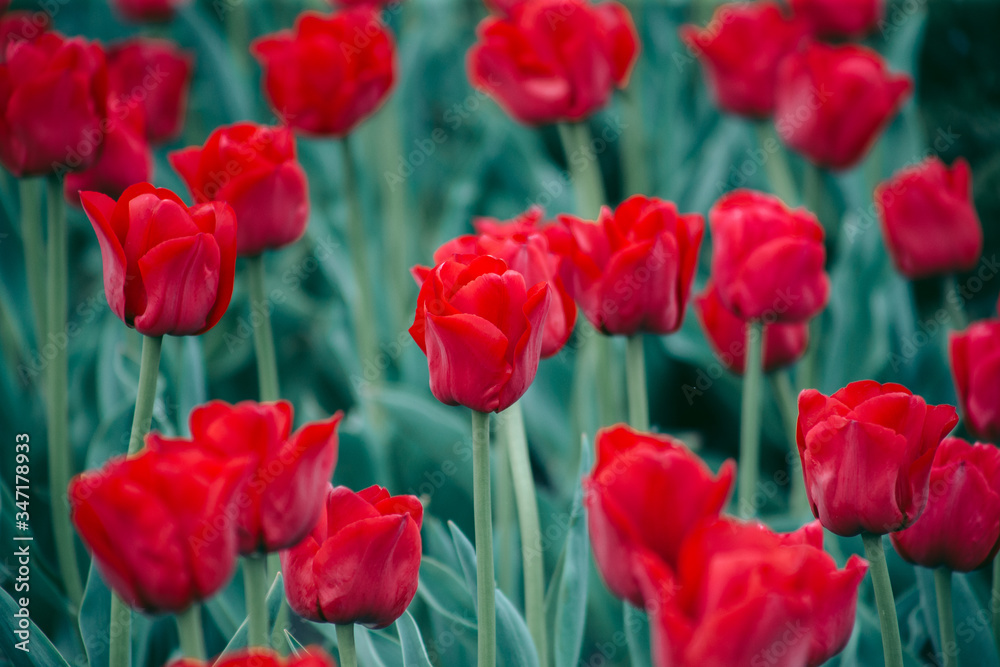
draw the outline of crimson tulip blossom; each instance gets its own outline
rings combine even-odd
[[[499,13],[483,20],[477,30],[478,41],[467,54],[467,70],[473,86],[489,94],[512,117],[526,124],[540,124],[581,120],[608,104],[614,88],[625,88],[639,52],[639,39],[628,10],[616,1],[592,5],[585,0],[524,0],[519,2],[504,1],[493,4]]]
[[[676,566],[678,555],[688,534],[700,522],[717,518],[731,495],[736,465],[728,460],[716,475],[680,441],[665,435],[646,434],[622,425],[600,430],[596,437],[597,460],[593,471],[583,481],[589,528],[595,560],[606,584],[612,593],[638,607],[643,607],[644,597],[635,574],[627,565],[637,554],[648,552],[670,567]]]
[[[680,36],[701,61],[718,105],[730,113],[753,117],[766,117],[774,110],[778,63],[801,44],[806,36],[804,24],[784,15],[778,3],[766,1],[761,2],[725,4],[717,7],[707,27],[703,29],[690,25],[681,26]]]
[[[127,188],[138,182],[145,182],[151,178],[153,170],[153,155],[144,131],[144,118],[141,111],[132,112],[120,118],[113,110],[105,122],[106,131],[103,138],[101,156],[87,169],[67,174],[63,182],[64,198],[76,207],[81,205],[79,193],[83,191],[96,191],[113,198],[119,198]]]
[[[102,126],[106,119],[108,90],[107,68],[103,49],[96,43],[77,38],[67,38],[57,32],[46,32],[33,39],[9,41],[6,45],[4,62],[0,62],[0,163],[18,178],[87,168],[99,158],[103,137]]]
[[[592,325],[605,334],[630,335],[640,332],[666,334],[675,331],[681,326],[690,292],[704,230],[704,220],[700,214],[680,214],[672,202],[637,195],[626,200],[613,211],[604,206],[596,224],[568,215],[559,216],[559,220],[568,232],[563,239],[552,237],[555,248],[564,256],[562,270],[567,287]]]
[[[541,353],[551,289],[547,283],[539,283],[529,287],[521,274],[508,268],[504,261],[493,256],[455,255],[426,273],[419,293],[415,319],[408,332],[428,358],[431,391],[438,400],[449,405],[462,405],[480,412],[500,412],[516,402],[526,391],[534,379]]]
[[[112,0],[112,4],[125,19],[135,22],[163,22],[172,19],[177,10],[189,4],[192,0]]]
[[[122,106],[126,109],[139,108],[144,113],[146,137],[152,143],[161,143],[176,138],[183,126],[193,67],[193,58],[169,40],[138,38],[116,43],[108,49],[109,88],[112,96],[111,109]]]
[[[167,667],[337,667],[335,662],[321,647],[311,646],[292,655],[284,657],[270,649],[258,648],[245,649],[220,656],[215,660],[204,661],[190,658],[182,658],[169,663]]]
[[[1000,440],[1000,320],[992,319],[974,323],[963,332],[951,334],[950,351],[952,373],[960,405],[967,429],[978,437],[993,441]]]
[[[1000,548],[1000,449],[991,444],[971,444],[959,438],[948,438],[942,442],[936,453],[930,476],[930,495],[925,511],[912,526],[890,535],[893,546],[905,560],[928,568],[945,567],[957,571],[968,572],[980,567],[993,559]]]
[[[359,623],[371,628],[382,628],[391,624],[402,615],[416,593],[421,553],[420,527],[422,520],[422,507],[415,495],[392,496],[381,486],[373,486],[356,493],[345,487],[330,487],[326,494],[323,512],[313,531],[298,545],[280,554],[287,598],[292,610],[308,620],[341,624]]]
[[[393,39],[374,8],[363,6],[328,15],[305,11],[297,20],[293,31],[283,31],[257,39],[251,44],[251,51],[260,63],[264,73],[264,87],[269,103],[277,115],[293,129],[312,135],[343,137],[382,105],[395,81],[396,57]]]
[[[154,432],[146,437],[146,448],[134,457],[111,458],[100,470],[82,473],[72,480],[68,490],[74,525],[94,557],[94,562],[104,581],[132,608],[151,613],[178,613],[218,592],[228,581],[236,568],[238,538],[229,518],[236,510],[237,495],[245,480],[246,460],[242,458],[222,459],[195,448],[160,450],[161,437]]]
[[[296,157],[294,136],[288,128],[242,123],[216,129],[201,148],[196,146],[170,153],[170,163],[186,182],[196,202],[225,201],[232,207],[237,217],[237,253],[242,256],[255,256],[268,249],[276,249],[297,241],[305,232],[309,214],[309,200],[306,174]]]
[[[727,309],[743,320],[764,320],[768,323],[800,322],[812,318],[825,307],[829,297],[830,283],[825,268],[824,230],[814,215],[804,209],[789,210],[778,197],[749,190],[736,190],[725,195],[712,207],[709,217],[713,246],[712,275],[720,299]]]
[[[191,439],[161,440],[160,449],[168,451],[195,447],[221,458],[241,457],[249,462],[246,487],[240,492],[236,525],[240,554],[269,553],[295,546],[312,530],[322,511],[323,500],[336,463],[338,452],[337,428],[343,415],[339,412],[327,420],[309,423],[292,433],[293,407],[286,401],[260,403],[249,401],[231,405],[221,401],[212,401],[193,410],[190,415]]]
[[[526,284],[533,285],[544,282],[549,285],[552,302],[545,322],[541,355],[544,359],[557,353],[569,339],[576,321],[577,309],[559,274],[560,258],[550,246],[547,230],[538,225],[543,215],[541,207],[534,207],[511,221],[503,222],[490,218],[481,218],[472,222],[478,234],[459,237],[442,245],[434,254],[434,263],[440,263],[457,254],[492,255],[505,261],[509,268],[523,274]],[[420,268],[417,272],[418,277],[426,274],[426,269]]]
[[[919,518],[927,503],[930,472],[938,445],[958,422],[954,407],[929,405],[902,385],[868,380],[852,383],[828,397],[813,389],[800,393],[797,438],[808,498],[814,515],[833,533],[847,537],[864,532],[881,535],[906,528]]]
[[[790,0],[791,7],[796,16],[800,16],[807,22],[814,33],[827,37],[861,37],[877,27],[885,12],[885,0]]]
[[[909,278],[918,278],[973,269],[981,257],[984,242],[982,226],[973,204],[970,167],[964,159],[958,159],[950,169],[938,157],[932,157],[919,164],[905,168],[877,187],[874,196],[888,249],[899,271]]]
[[[12,43],[33,40],[48,31],[51,27],[51,18],[46,12],[18,11],[11,11],[4,13],[0,13],[0,63],[5,62],[7,46]]]
[[[103,261],[105,293],[111,310],[129,326],[146,335],[197,335],[213,327],[223,315],[231,299],[235,272],[236,246],[236,221],[232,209],[224,202],[211,202],[188,208],[173,192],[144,183],[130,186],[117,201],[98,192],[80,192],[83,207],[98,237]]]
[[[815,42],[803,50],[789,55],[781,64],[778,71],[775,116],[777,133],[787,145],[819,166],[840,170],[852,167],[862,159],[911,93],[914,86],[908,76],[890,73],[885,62],[876,51],[856,45],[833,46]]]

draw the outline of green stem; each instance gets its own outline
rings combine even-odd
[[[131,610],[119,597],[116,593],[111,592],[111,606],[109,631],[110,635],[109,656],[109,667],[131,667]]]
[[[869,562],[875,594],[876,604],[880,621],[882,638],[886,667],[903,667],[902,648],[893,594],[881,535],[862,533],[866,557]]]
[[[524,577],[525,612],[527,624],[542,665],[547,655],[547,643],[545,619],[545,594],[544,559],[538,547],[541,543],[541,531],[535,485],[531,467],[529,451],[522,409],[519,402],[515,402],[498,418],[509,455],[520,531]]]
[[[591,138],[589,126],[586,121],[576,123],[562,124],[558,126],[574,188],[577,204],[577,214],[584,219],[596,220],[602,206],[607,203],[600,167],[599,156],[594,155],[591,146]]]
[[[206,659],[206,654],[201,617],[201,605],[196,603],[186,610],[175,615],[179,635],[182,654],[187,658],[202,660]]]
[[[268,583],[266,568],[266,558],[262,555],[253,554],[244,557],[243,562],[244,583],[248,626],[248,645],[252,647],[263,647],[268,645],[268,616],[266,602]]]
[[[41,210],[42,196],[41,180],[34,178],[21,178],[19,184],[21,215],[21,233],[24,255],[27,285],[35,319],[35,337],[39,354],[44,344],[46,327],[45,322],[46,315],[45,302],[45,248],[43,239]]]
[[[340,661],[340,667],[356,667],[358,666],[355,644],[355,630],[353,624],[337,624],[336,631]]]
[[[623,93],[623,107],[626,120],[626,130],[622,138],[622,166],[626,191],[626,195],[644,194],[649,192],[649,164],[647,148],[649,144],[645,134],[645,120],[642,107],[643,93],[643,80],[641,74],[642,59],[641,55],[633,69],[627,90]],[[645,3],[639,3],[630,11],[640,34]],[[661,190],[669,192],[669,183],[661,184]],[[660,124],[658,131],[670,136]]]
[[[509,409],[497,417],[498,442],[496,446],[497,464],[494,474],[496,505],[496,532],[499,543],[497,549],[497,570],[498,588],[510,599],[515,599],[515,556],[513,546],[513,536],[516,523],[513,481],[510,461],[511,457],[509,438],[506,434],[510,427]]]
[[[796,516],[808,513],[810,509],[805,488],[800,456],[797,443],[797,418],[798,412],[796,395],[790,373],[786,368],[771,373],[769,377],[772,389],[777,401],[787,436],[789,447],[788,462],[791,488],[790,489],[789,507]]]
[[[638,333],[628,337],[626,352],[626,368],[629,415],[629,421],[632,428],[642,431],[649,431],[649,415],[643,335]]]
[[[959,289],[958,278],[956,274],[950,273],[943,277],[943,289],[942,294],[944,301],[944,306],[949,317],[950,323],[950,328],[955,331],[959,331],[965,328],[968,323],[966,315],[962,305],[957,298],[949,298],[952,293],[958,295],[961,293]]]
[[[617,423],[623,419],[626,409],[622,402],[625,397],[621,383],[622,382],[620,359],[616,358],[615,337],[603,335],[594,335],[589,343],[597,348],[597,384],[598,412],[601,426]]]
[[[763,366],[762,361],[764,324],[758,320],[749,322],[747,326],[746,352],[746,363],[743,385],[739,466],[738,501],[738,513],[742,516],[749,517],[757,513],[753,505],[753,495],[758,485],[760,450]]]
[[[755,125],[759,145],[764,154],[764,165],[772,191],[779,198],[789,206],[799,206],[799,195],[793,174],[788,163],[786,150],[778,138],[770,121],[757,121]]]
[[[58,562],[67,596],[74,607],[78,608],[83,596],[83,587],[76,559],[74,538],[66,492],[73,470],[68,428],[68,338],[66,322],[67,302],[67,266],[68,262],[66,221],[61,182],[54,176],[47,180],[48,209],[47,290],[46,300],[47,308],[45,345],[51,344],[55,350],[46,366],[45,389],[48,395],[47,407],[49,448],[48,456],[51,511]]]
[[[958,645],[955,638],[955,628],[952,598],[952,571],[946,567],[935,569],[934,576],[941,643],[941,654],[943,658],[943,667],[957,667],[958,663],[957,656]]]
[[[474,514],[477,561],[478,667],[496,667],[496,626],[491,504],[490,483],[489,414],[472,411],[474,495]]]
[[[992,612],[992,626],[995,642],[1000,652],[1000,557],[996,557],[993,562],[991,604]]]
[[[247,258],[251,306],[251,320],[254,330],[254,339],[258,373],[259,395],[261,401],[275,401],[280,398],[279,379],[270,313],[271,304],[268,303],[265,284],[265,271],[263,255]]]
[[[128,452],[130,456],[135,454],[142,448],[145,436],[150,430],[155,399],[159,365],[162,346],[162,337],[143,336],[139,378],[135,410],[130,435]]]

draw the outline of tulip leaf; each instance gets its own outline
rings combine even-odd
[[[285,628],[282,632],[292,654],[298,656],[303,653],[308,653],[307,648],[300,642]]]
[[[632,667],[649,667],[653,665],[651,654],[651,640],[648,617],[646,613],[626,602],[624,606],[624,626],[627,639],[630,659]]]
[[[283,578],[279,572],[266,596],[266,606],[268,617],[268,627],[276,617],[284,597]],[[245,618],[221,654],[220,657],[247,647],[248,643],[247,632],[248,634],[248,619]]]
[[[400,640],[404,667],[432,667],[419,628],[410,613],[406,611],[396,622]]]
[[[448,525],[463,574],[468,588],[475,599],[477,588],[477,568],[475,548],[457,525],[449,521]]]
[[[86,583],[79,616],[79,626],[88,660],[89,667],[106,667],[109,663],[109,637],[111,592],[92,562]],[[140,664],[145,656],[153,623],[150,618],[142,614],[133,612],[131,616],[131,627],[133,654],[136,658],[135,663]]]
[[[21,597],[16,602],[6,590],[0,590],[0,613],[2,617],[0,623],[0,648],[14,667],[69,667],[67,662],[30,617],[30,598],[22,598],[29,603],[26,607],[20,606]],[[25,616],[17,616],[23,612]],[[14,634],[21,631],[22,635]]]
[[[422,557],[420,568],[418,594],[433,610],[444,617],[450,622],[473,631],[477,628],[475,604],[475,597],[471,593],[463,579],[440,562],[430,557]]]
[[[503,593],[497,588],[496,593],[497,656],[499,665],[507,667],[538,667],[540,663],[530,632],[523,617]]]
[[[958,664],[975,665],[986,665],[999,664],[997,650],[991,631],[991,615],[989,609],[978,600],[969,579],[977,573],[965,574],[955,572],[952,576],[952,600]],[[924,618],[935,655],[940,657],[942,653],[933,570],[917,566],[916,572]]]
[[[400,655],[401,648],[394,638],[390,638],[385,632],[369,630],[363,626],[355,625],[356,648],[360,665],[374,667],[404,667]]]

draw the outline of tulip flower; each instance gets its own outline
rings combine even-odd
[[[889,251],[899,271],[909,278],[918,278],[973,269],[981,257],[984,242],[982,226],[973,204],[970,168],[966,160],[958,159],[950,169],[937,157],[931,157],[919,164],[905,168],[875,189],[875,201]]]
[[[744,374],[747,352],[747,322],[734,315],[726,309],[714,284],[709,283],[703,293],[695,298],[695,308],[707,338],[720,361],[732,372],[740,375]],[[792,365],[802,357],[808,345],[808,322],[777,323],[764,328],[764,342],[763,371],[768,372]]]
[[[51,27],[51,18],[46,12],[16,11],[11,11],[6,13],[0,12],[0,63],[6,62],[6,52],[8,45],[23,41],[31,41],[48,31]]]
[[[293,243],[304,235],[309,214],[309,200],[306,174],[296,157],[294,137],[288,128],[239,123],[231,126],[215,129],[203,147],[192,147],[171,153],[169,157],[171,164],[186,182],[196,202],[225,201],[232,207],[237,217],[237,253],[242,256],[252,256]]]
[[[709,24],[703,30],[691,25],[681,26],[680,36],[691,51],[701,59],[710,85],[719,107],[731,113],[754,117],[764,117],[771,114],[775,105],[775,93],[778,64],[801,44],[806,36],[805,25],[784,15],[780,6],[776,2],[764,1],[750,4],[742,3],[725,4],[717,7]]]
[[[187,658],[180,659],[169,663],[166,667],[336,667],[336,662],[319,647],[311,646],[296,654],[285,657],[269,649],[255,648],[242,650],[220,656],[215,660],[205,661]]]
[[[549,229],[540,228],[538,224],[544,214],[540,207],[534,207],[511,221],[503,222],[490,218],[481,218],[472,222],[478,234],[459,237],[442,245],[434,254],[434,262],[438,264],[457,254],[490,255],[504,260],[509,268],[522,274],[526,284],[533,285],[544,282],[549,285],[552,302],[545,322],[541,355],[544,359],[557,353],[569,339],[576,321],[577,309],[559,274],[560,258],[550,247],[547,233]],[[421,282],[429,270],[418,266],[415,274]]]
[[[215,594],[228,582],[236,566],[237,537],[231,521],[240,488],[245,482],[246,458],[220,459],[196,448],[161,450],[161,437],[154,433],[146,437],[146,448],[133,458],[115,457],[98,470],[81,474],[72,479],[69,488],[72,520],[87,547],[93,552],[94,561],[104,581],[132,608],[151,613],[177,613]]]
[[[108,65],[109,85],[112,97],[111,109],[122,106],[128,109],[139,108],[144,112],[146,137],[152,143],[161,143],[175,138],[182,129],[192,74],[192,56],[180,50],[172,41],[156,39],[133,39],[113,44],[108,51]]]
[[[614,1],[591,5],[585,0],[525,0],[520,2],[495,3],[498,14],[484,19],[477,29],[478,40],[467,55],[467,70],[473,86],[491,96],[509,114],[523,124],[540,124],[581,120],[607,105],[614,88],[625,88],[639,52],[639,40],[628,9]]]
[[[64,198],[76,207],[81,205],[79,193],[83,191],[94,191],[116,199],[131,185],[150,180],[153,170],[153,156],[144,131],[144,118],[141,111],[130,112],[121,118],[113,109],[107,119],[100,157],[86,170],[68,173],[63,182]]]
[[[929,477],[936,450],[943,439],[959,421],[955,409],[946,405],[930,405],[901,385],[867,380],[852,383],[828,397],[811,388],[800,395],[797,440],[810,506],[825,528],[836,534],[847,537],[865,533],[881,535],[903,529],[918,519],[927,504]]]
[[[295,546],[312,530],[322,511],[323,499],[336,463],[338,451],[337,428],[343,415],[339,412],[327,420],[309,423],[292,433],[293,408],[286,400],[270,403],[243,402],[233,405],[220,401],[212,401],[193,410],[190,415],[191,439],[162,440],[160,446],[163,451],[182,450],[193,447],[222,458],[241,457],[249,461],[246,487],[241,493],[236,527],[240,554],[268,553]]]
[[[736,190],[722,197],[711,209],[709,218],[713,247],[712,275],[720,300],[727,309],[743,320],[763,320],[769,324],[806,321],[822,311],[829,298],[829,279],[824,267],[825,261],[824,230],[814,215],[803,209],[789,210],[777,197],[748,190]]]
[[[529,287],[521,274],[508,268],[503,260],[490,256],[456,255],[427,272],[420,290],[414,322],[408,332],[427,357],[430,374],[430,388],[436,398],[447,405],[463,405],[481,413],[499,412],[510,406],[522,396],[534,379],[541,353],[545,325],[550,302],[550,288],[546,282]]]
[[[107,115],[108,84],[105,57],[100,45],[77,38],[67,38],[56,32],[46,32],[33,39],[11,41],[6,44],[5,61],[0,63],[0,163],[16,176],[21,177],[85,169],[99,158],[103,136],[102,127]]]
[[[952,373],[960,405],[967,429],[976,436],[993,441],[1000,440],[1000,320],[994,319],[976,322],[963,332],[951,334],[950,350]]]
[[[614,210],[604,207],[596,224],[568,215],[558,218],[569,234],[551,237],[556,251],[563,255],[563,275],[570,294],[578,301],[583,312],[594,327],[606,334],[629,335],[641,332],[665,334],[675,331],[681,326],[690,292],[704,229],[703,217],[698,214],[680,214],[672,202],[637,195],[626,200]]]
[[[650,622],[655,663],[660,667],[692,665],[821,665],[845,647],[853,629],[859,586],[868,568],[864,560],[853,555],[841,571],[822,547],[822,530],[816,522],[788,535],[777,535],[761,524],[725,519],[704,523],[691,533],[682,546],[676,570],[647,552],[632,561],[651,614]]]
[[[214,326],[228,307],[233,289],[236,253],[236,221],[232,209],[223,202],[210,202],[189,208],[172,192],[142,183],[129,187],[117,201],[101,193],[83,192],[79,195],[100,243],[104,270],[105,293],[111,310],[129,326],[148,336],[200,334]]]
[[[942,442],[936,453],[930,476],[929,497],[925,511],[913,525],[889,536],[894,548],[907,561],[928,568],[946,567],[956,571],[968,572],[980,567],[993,559],[1000,548],[1000,451],[992,444],[971,444],[959,438],[948,438]]]
[[[282,571],[285,575],[285,591],[290,606],[296,613],[310,620],[344,625],[357,623],[373,628],[387,627],[403,614],[416,592],[421,552],[420,526],[422,521],[422,507],[415,495],[391,496],[386,489],[375,485],[356,493],[344,487],[330,487],[326,494],[323,512],[311,533],[298,545],[281,553]]]
[[[191,0],[112,0],[112,4],[125,19],[135,22],[163,22],[172,19],[178,9],[189,4]]]
[[[297,20],[293,31],[284,31],[257,39],[251,44],[251,51],[263,68],[265,93],[272,108],[283,121],[294,129],[309,134],[342,137],[382,105],[395,81],[395,46],[390,33],[382,23],[375,9],[364,6],[327,16],[313,12],[304,12]]]
[[[795,15],[803,18],[808,24],[813,32],[821,36],[830,37],[861,37],[877,27],[885,12],[885,0],[790,0],[791,7]]]
[[[885,62],[876,51],[857,45],[832,46],[816,42],[811,44],[802,51],[789,55],[781,64],[778,71],[775,116],[776,129],[785,143],[819,166],[840,170],[852,167],[862,159],[898,111],[914,88],[908,76],[891,74]]]
[[[592,472],[583,482],[591,542],[596,562],[606,584],[613,594],[641,608],[644,598],[635,574],[627,565],[637,554],[648,552],[672,568],[676,566],[679,553],[688,534],[702,521],[716,519],[731,495],[735,466],[732,461],[727,461],[716,475],[680,441],[668,436],[645,434],[623,425],[600,430],[596,437],[597,461]]]

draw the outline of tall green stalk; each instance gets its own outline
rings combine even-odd
[[[202,660],[206,660],[206,652],[201,619],[201,605],[196,603],[186,610],[175,615],[179,636],[182,654],[187,658]]]
[[[355,629],[353,624],[339,624],[335,626],[338,643],[338,649],[341,667],[357,667],[358,663],[355,645]]]
[[[798,192],[794,177],[788,162],[786,150],[777,136],[772,123],[768,120],[755,122],[755,128],[760,148],[764,154],[764,167],[773,193],[785,203],[790,206],[796,206],[800,204]]]
[[[880,623],[886,667],[903,667],[903,655],[894,599],[881,536],[868,533],[862,534],[866,557],[869,561]]]
[[[43,197],[41,179],[33,178],[18,178],[21,213],[21,235],[24,253],[27,287],[32,304],[35,328],[35,338],[39,355],[45,342],[46,324],[45,292],[46,288],[45,265],[45,248],[43,240],[41,206]]]
[[[280,398],[279,379],[273,333],[270,316],[270,305],[267,299],[265,281],[265,271],[263,255],[247,258],[247,264],[251,303],[251,321],[254,331],[254,341],[258,372],[259,395],[261,401],[275,401]]]
[[[252,647],[263,647],[268,645],[268,617],[266,599],[268,585],[267,568],[267,562],[264,555],[254,554],[243,558],[244,583],[248,625],[248,645]]]
[[[796,396],[790,373],[786,368],[773,372],[769,376],[773,392],[776,398],[787,436],[789,448],[788,458],[790,481],[790,493],[789,506],[796,515],[801,515],[810,511],[808,500],[805,487],[800,456],[797,443],[797,420],[798,412]]]
[[[934,576],[941,643],[941,654],[943,658],[943,667],[958,667],[957,651],[958,647],[956,640],[952,596],[952,571],[945,566],[934,570]]]
[[[738,513],[742,516],[753,516],[757,509],[753,505],[753,495],[758,485],[760,458],[761,421],[763,378],[763,341],[764,325],[760,320],[748,322],[746,345],[746,362],[743,385],[739,466],[738,501]]]
[[[496,628],[495,591],[492,538],[492,513],[490,487],[489,413],[472,411],[474,495],[474,512],[477,566],[478,655],[478,667],[496,667]]]
[[[607,203],[600,167],[599,156],[592,155],[590,129],[586,121],[558,126],[572,181],[577,204],[577,214],[587,220],[596,219],[602,206]]]
[[[628,394],[629,423],[635,429],[643,431],[649,430],[649,412],[643,338],[642,333],[637,333],[628,338],[626,352],[626,374]]]

